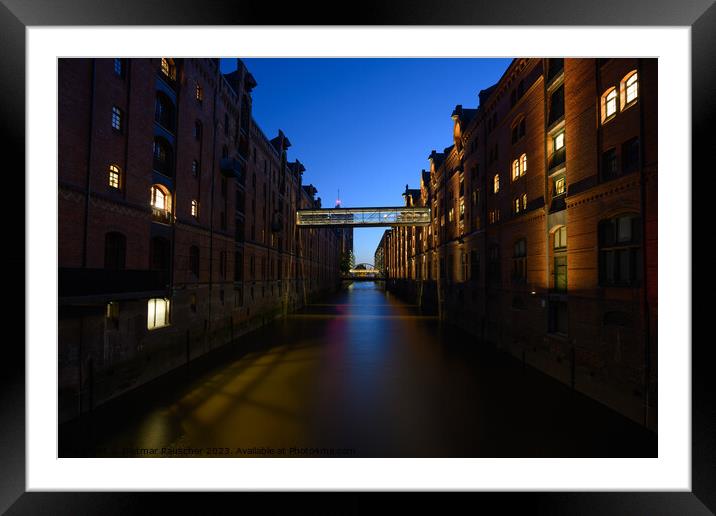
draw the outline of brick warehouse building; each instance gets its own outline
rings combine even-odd
[[[417,300],[418,304],[465,328],[483,343],[490,343],[656,431],[657,410],[657,61],[653,59],[557,59],[515,58],[498,83],[480,93],[477,109],[454,108],[453,146],[429,155],[430,170],[421,172],[420,189],[404,191],[405,204],[431,207],[430,226],[391,229],[381,241],[390,289]]]
[[[312,297],[336,288],[339,283],[340,239],[335,229],[297,230],[295,223],[296,209],[321,207],[315,186],[302,184],[303,164],[286,160],[290,141],[281,131],[273,140],[266,137],[253,119],[251,92],[257,83],[239,59],[235,72],[221,74],[218,59],[60,59],[59,64],[59,420],[66,421],[96,405],[183,364],[273,318],[302,306]]]

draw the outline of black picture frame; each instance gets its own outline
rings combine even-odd
[[[625,0],[619,1],[561,0],[542,3],[525,0],[476,1],[462,0],[398,0],[394,1],[366,0],[354,5],[336,1],[331,8],[296,2],[279,7],[273,2],[215,0],[162,2],[151,0],[100,1],[96,0],[0,0],[0,49],[2,76],[0,83],[0,116],[5,162],[15,165],[4,174],[6,192],[10,188],[17,199],[25,199],[24,175],[18,172],[25,169],[25,31],[28,26],[69,25],[364,25],[592,25],[691,26],[692,116],[692,170],[713,171],[713,125],[716,102],[716,7],[711,0]],[[498,506],[501,513],[522,512],[552,514],[707,514],[716,512],[716,402],[710,338],[692,340],[692,492],[544,493],[478,493],[467,502],[474,507]],[[5,340],[0,365],[0,512],[11,514],[124,514],[147,511],[150,502],[161,504],[163,513],[201,507],[211,495],[211,506],[217,509],[228,502],[234,509],[256,499],[255,495],[243,493],[208,494],[170,493],[83,493],[25,492],[25,339],[16,338]],[[336,513],[371,512],[383,503],[381,495],[352,493],[340,499],[303,493],[281,503],[294,510],[304,505]],[[27,259],[24,249],[25,233],[24,220],[5,221],[6,242],[13,242],[14,251],[10,266],[18,270]],[[422,509],[448,508],[443,502],[419,497],[410,500]],[[19,313],[7,315],[5,321],[24,320],[24,302],[16,302],[7,307]],[[675,180],[676,171],[666,172],[665,181]],[[664,346],[689,344],[661,342]],[[695,305],[693,297],[682,301]],[[14,213],[26,213],[23,206]],[[693,219],[692,213],[679,215]],[[272,508],[279,508],[274,498]]]

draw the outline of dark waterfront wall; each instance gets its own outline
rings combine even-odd
[[[481,92],[476,110],[456,106],[452,116],[455,121],[452,146],[429,155],[430,169],[420,174],[420,189],[405,189],[405,203],[431,207],[431,225],[424,228],[393,228],[381,241],[387,270],[387,288],[426,307],[478,337],[477,341],[503,350],[656,431],[657,413],[657,61],[653,59],[558,59],[516,58],[497,84]]]
[[[251,91],[257,83],[239,59],[234,73],[221,74],[218,59],[156,59],[60,59],[59,64],[59,236],[59,421],[65,421],[189,361],[270,320],[304,306],[308,300],[339,287],[340,238],[335,229],[297,230],[295,220],[296,209],[321,207],[315,186],[303,184],[304,165],[286,158],[290,142],[281,130],[273,140],[266,137],[252,117]]]

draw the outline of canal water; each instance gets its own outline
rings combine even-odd
[[[226,347],[100,407],[81,419],[59,426],[59,456],[235,457],[239,456],[368,457],[645,457],[657,455],[656,436],[633,422],[509,356],[486,348],[471,337],[385,292],[381,283],[355,282],[331,297],[268,325]]]

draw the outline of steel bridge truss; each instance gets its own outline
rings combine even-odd
[[[414,226],[424,226],[430,224],[430,207],[404,207],[347,208],[322,209],[314,210],[297,210],[297,225],[307,227],[347,227]]]

